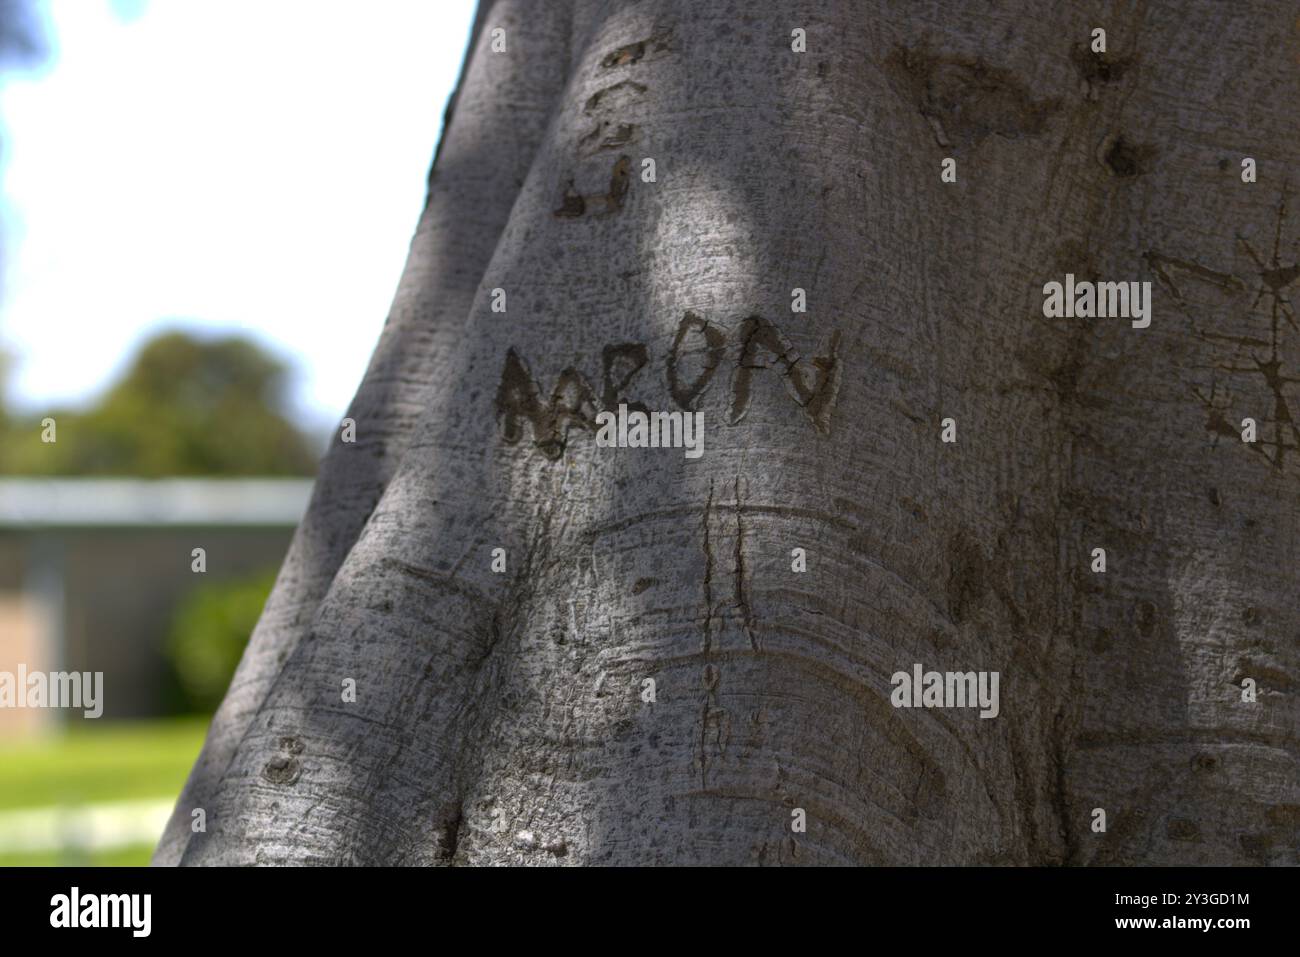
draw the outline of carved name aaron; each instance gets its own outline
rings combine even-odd
[[[684,313],[663,364],[667,390],[673,402],[684,411],[694,411],[730,357],[726,418],[728,426],[740,422],[748,411],[757,373],[772,372],[819,433],[827,434],[841,381],[840,331],[833,331],[822,355],[802,358],[772,322],[755,314],[742,320],[731,333],[691,312]],[[525,359],[513,347],[507,350],[495,400],[498,425],[505,443],[518,444],[530,428],[534,445],[550,460],[561,458],[571,429],[595,434],[597,412],[616,409],[620,403],[644,411],[646,406],[624,394],[652,360],[648,347],[640,342],[609,345],[603,349],[600,387],[598,392],[582,372],[572,366],[562,369],[549,393],[535,380]]]

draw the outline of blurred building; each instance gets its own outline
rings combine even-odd
[[[308,501],[312,483],[310,479],[26,479],[0,478],[0,671],[64,671],[104,672],[103,720],[155,715],[163,711],[167,668],[162,646],[177,602],[197,582],[243,577],[279,564]],[[0,736],[25,732],[81,714],[41,709],[0,708]],[[192,551],[201,547],[206,552],[206,573],[192,572]]]

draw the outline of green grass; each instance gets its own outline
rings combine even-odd
[[[0,812],[12,809],[171,798],[178,795],[201,746],[208,723],[208,718],[187,718],[75,726],[66,733],[9,743],[0,742]],[[64,864],[99,866],[138,866],[147,865],[153,846],[140,845],[75,856],[57,852],[25,853],[0,853],[0,866],[46,866]]]
[[[65,734],[0,744],[0,810],[43,806],[172,797],[177,796],[199,752],[208,723],[207,717],[76,726]]]
[[[154,847],[152,843],[97,852],[87,855],[75,855],[67,852],[13,853],[0,853],[0,867],[90,866],[95,867],[141,867],[148,866]]]

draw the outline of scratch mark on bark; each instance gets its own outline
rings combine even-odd
[[[627,155],[621,155],[614,163],[607,192],[600,194],[582,194],[576,189],[573,177],[567,179],[559,207],[553,210],[553,216],[559,219],[581,220],[589,214],[606,215],[619,212],[623,207],[631,182],[631,158]]]
[[[702,704],[700,724],[699,755],[702,788],[707,788],[707,772],[709,764],[708,749],[708,732],[712,726],[714,732],[714,740],[719,754],[725,753],[726,725],[726,711],[714,707],[716,703],[716,693],[720,678],[720,669],[711,663],[705,665],[702,675],[705,697]]]
[[[590,114],[598,108],[608,106],[610,101],[616,101],[623,102],[644,95],[647,90],[646,85],[630,80],[624,80],[597,91],[586,102],[584,106],[584,112]]]
[[[578,156],[593,156],[602,151],[617,149],[637,141],[637,129],[636,124],[620,123],[609,131],[609,121],[601,121],[578,141]]]
[[[626,66],[634,65],[651,54],[650,59],[654,59],[656,54],[672,52],[671,43],[674,31],[671,26],[654,32],[647,38],[620,46],[602,58],[600,62],[601,69],[608,70]]]
[[[1209,283],[1226,290],[1243,290],[1245,285],[1236,276],[1211,269],[1194,262],[1160,254],[1149,249],[1143,256],[1162,283],[1177,300],[1182,301],[1184,297],[1166,267],[1172,267],[1188,273],[1193,277]]]
[[[713,481],[710,480],[708,495],[704,509],[702,523],[702,541],[706,564],[703,580],[704,599],[706,614],[703,629],[702,651],[708,653],[711,649],[711,641],[713,606],[712,587],[713,557],[710,539],[710,520],[713,498]]]
[[[736,536],[734,551],[734,597],[735,605],[739,613],[742,629],[747,637],[753,650],[758,651],[759,647],[753,628],[753,618],[749,603],[743,547],[744,541],[743,505],[741,500],[740,477],[737,475],[734,486],[735,498]]]

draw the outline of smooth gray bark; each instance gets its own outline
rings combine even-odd
[[[768,863],[1294,863],[1300,862],[1298,484],[1297,227],[1287,176],[1299,158],[1300,32],[1291,3],[1104,5],[1009,3],[507,2],[485,3],[394,309],[352,410],[358,442],[334,444],[277,586],[155,858],[157,863]],[[621,402],[704,411],[706,451],[596,448],[592,416]],[[1066,275],[1154,284],[1153,323],[1043,317],[1043,284]],[[891,707],[891,673],[925,669],[1001,673],[1001,715]],[[1244,416],[1260,422],[1260,443],[1240,441]],[[1107,55],[1087,50],[1092,28],[1107,30]],[[958,182],[940,182],[942,158],[957,158]],[[1241,182],[1242,157],[1258,161],[1258,183]],[[1094,547],[1107,549],[1107,573],[1089,570]],[[791,52],[792,29],[807,30],[807,53]],[[793,288],[807,290],[808,312],[791,312]],[[951,417],[959,441],[940,442],[940,420]],[[1257,680],[1258,701],[1242,702],[1242,678]],[[807,549],[807,572],[791,571],[793,548]],[[507,550],[506,574],[490,569],[496,547]],[[1106,809],[1107,832],[1093,833],[1093,808]]]

